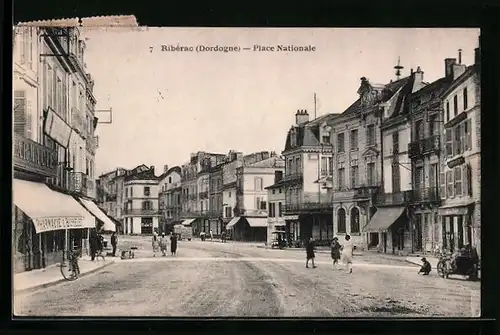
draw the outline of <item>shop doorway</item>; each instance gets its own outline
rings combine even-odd
[[[142,217],[141,220],[141,234],[153,235],[153,218],[151,217]]]
[[[369,242],[370,240],[369,247],[370,248],[374,248],[378,246],[379,244],[379,233],[375,233],[371,232],[369,236]]]
[[[457,243],[458,249],[459,249],[463,248],[464,244],[464,236],[463,217],[461,216],[457,216]]]

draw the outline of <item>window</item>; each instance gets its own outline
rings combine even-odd
[[[142,209],[145,210],[151,210],[152,208],[152,202],[150,201],[143,201],[142,204]]]
[[[445,174],[446,173],[442,172],[440,174],[440,198],[442,199],[446,199],[446,185]]]
[[[454,104],[453,108],[454,112],[454,116],[457,116],[458,112],[458,98],[456,94],[453,99],[453,104]]]
[[[368,186],[374,186],[376,182],[375,179],[375,163],[371,162],[369,163],[367,163],[367,182]]]
[[[350,150],[358,150],[358,130],[356,129],[352,130],[351,129],[350,136]]]
[[[341,133],[337,135],[337,152],[339,153],[343,153],[345,150],[345,144],[344,133]]]
[[[372,124],[367,126],[367,145],[370,146],[374,146],[376,143],[375,129],[375,125]]]
[[[461,196],[462,194],[462,167],[460,166],[454,168],[455,186],[455,196]]]
[[[428,120],[429,130],[429,134],[430,136],[437,135],[438,127],[436,127],[437,119],[437,115],[435,114],[431,114],[433,115],[429,115]]]
[[[446,103],[446,121],[449,121],[450,119],[450,104],[448,100]]]
[[[128,195],[128,188],[125,188],[125,196],[127,199]]]
[[[322,157],[321,160],[321,176],[323,177],[329,175],[328,158],[326,157]]]
[[[392,165],[392,193],[397,193],[401,191],[400,178],[400,168],[399,164],[395,163],[393,164]]]
[[[329,135],[325,135],[323,136],[322,137],[322,143],[325,144],[330,144],[330,137]]]
[[[144,187],[144,196],[150,196],[150,187]]]
[[[465,195],[472,196],[473,196],[472,179],[472,173],[471,166],[468,164],[464,166],[464,179],[468,181],[467,182],[464,189]]]
[[[278,216],[281,217],[283,216],[283,209],[282,202],[278,202]]]
[[[343,168],[339,168],[338,171],[338,189],[344,189],[345,187],[345,169]]]
[[[130,197],[133,197],[133,187],[130,187]]]
[[[169,176],[168,183],[172,183],[172,177],[170,177]]]
[[[14,93],[14,132],[23,136],[27,138],[31,138],[31,113],[28,107],[28,102],[26,98],[26,92],[23,90],[16,90]]]
[[[446,157],[454,156],[453,155],[453,134],[451,128],[446,129],[446,130],[445,137],[446,135],[445,146],[445,153]]]
[[[351,188],[355,188],[358,184],[359,178],[359,169],[357,165],[355,166],[351,166],[350,174]]]
[[[301,166],[300,157],[298,156],[296,157],[295,158],[295,173],[300,173],[301,171]]]
[[[351,218],[350,223],[351,229],[351,233],[359,233],[360,231],[360,225],[359,220],[360,216],[359,213],[359,209],[355,207],[354,206],[351,210]]]
[[[453,171],[447,171],[446,174],[447,194],[446,193],[447,198],[452,198],[454,195],[454,188]]]
[[[272,190],[272,194],[275,194],[275,191],[277,190],[273,189]]]
[[[414,177],[414,188],[418,190],[422,189],[423,185],[424,177],[424,171],[423,167],[416,167]]]
[[[464,137],[465,146],[465,150],[472,150],[472,134],[471,121],[472,120],[468,119],[464,122],[463,126],[464,128],[464,133],[465,139]]]
[[[338,233],[346,233],[346,213],[344,209],[342,208],[340,208],[337,213],[337,229]]]
[[[437,179],[436,181],[437,173],[437,166],[438,168],[437,162],[436,164],[432,164],[430,165],[429,176],[429,185],[432,189],[431,192],[433,192],[437,186]]]
[[[461,154],[462,150],[462,135],[461,137],[462,124],[458,124],[454,129],[454,154],[456,155]]]
[[[415,139],[416,141],[420,140],[424,138],[424,125],[423,120],[420,119],[415,122]]]
[[[263,179],[260,177],[255,177],[254,182],[254,186],[256,191],[261,191],[263,186],[262,183],[263,185]]]
[[[463,109],[466,110],[468,109],[468,101],[467,88],[464,88],[463,91]]]
[[[392,146],[393,146],[392,150],[393,154],[395,154],[399,153],[399,131],[398,133],[397,131],[392,134]]]
[[[268,217],[275,217],[275,212],[274,203],[269,202],[269,206]]]

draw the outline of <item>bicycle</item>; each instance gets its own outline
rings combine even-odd
[[[60,267],[60,271],[64,279],[69,281],[73,281],[77,279],[80,274],[80,269],[78,263],[79,252],[77,251],[68,251],[68,253],[69,259],[67,263],[64,251],[63,254],[62,261],[59,266]]]

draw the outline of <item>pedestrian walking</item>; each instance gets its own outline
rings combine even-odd
[[[90,231],[89,240],[89,244],[91,260],[94,261],[97,253],[98,247],[98,238],[97,233],[95,229],[91,229]]]
[[[162,235],[159,240],[159,246],[162,253],[162,256],[166,256],[167,246],[167,240],[165,236],[165,233],[162,233]]]
[[[312,238],[311,236],[307,241],[306,244],[306,268],[309,268],[308,264],[311,259],[313,269],[314,268],[316,268],[314,261],[315,257],[314,248],[314,242]]]
[[[344,264],[348,273],[352,273],[352,261],[353,251],[354,247],[351,240],[350,235],[346,234],[344,243],[342,246],[342,252],[341,257]]]
[[[175,234],[171,234],[170,240],[171,242],[171,253],[174,257],[176,255],[177,245],[177,235]]]
[[[98,237],[98,253],[102,253],[104,248],[104,238],[99,232]]]
[[[221,242],[224,243],[225,243],[226,239],[226,233],[224,230],[221,234]]]
[[[214,231],[210,230],[210,238],[212,242],[213,240],[213,232]]]
[[[118,240],[116,232],[113,232],[111,236],[112,253],[113,257],[116,257],[116,252]]]
[[[159,252],[159,239],[156,232],[154,232],[153,235],[152,239],[153,257],[156,257],[156,253]]]
[[[340,251],[342,246],[340,244],[338,240],[338,237],[334,237],[331,246],[331,255],[333,262],[333,268],[334,270],[337,269],[339,260],[341,255],[341,251]]]

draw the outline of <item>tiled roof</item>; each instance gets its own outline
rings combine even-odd
[[[303,125],[297,126],[293,126],[287,135],[285,146],[285,150],[291,149],[291,130],[294,130],[295,130],[297,138],[297,143],[296,147],[309,146],[320,146],[319,131],[319,127],[322,123],[337,117],[341,115],[341,114],[330,113],[319,117]]]
[[[281,157],[275,156],[274,157],[270,157],[267,159],[262,160],[249,165],[247,166],[250,167],[256,167],[254,168],[263,167],[284,167],[284,161]]]

